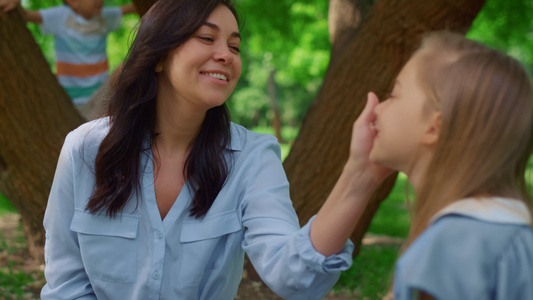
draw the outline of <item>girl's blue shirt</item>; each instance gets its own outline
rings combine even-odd
[[[505,201],[510,201],[511,206],[520,202],[498,198],[493,201],[492,209],[483,208],[483,210],[461,209],[450,210],[438,216],[429,228],[419,236],[397,262],[394,279],[394,300],[417,299],[417,291],[424,291],[438,299],[533,299],[533,231],[527,218],[521,216],[529,214],[524,205],[521,211],[504,210],[500,205]]]
[[[87,213],[85,206],[95,187],[94,160],[100,143],[109,130],[109,119],[101,119],[83,125],[68,135],[61,152],[44,219],[46,234],[45,257],[45,274],[47,282],[40,293],[43,299],[235,299],[241,278],[245,251],[266,284],[282,297],[289,299],[322,299],[339,278],[340,272],[350,267],[353,245],[349,240],[340,254],[326,257],[317,252],[312,246],[309,236],[310,222],[301,229],[289,196],[289,185],[281,163],[279,145],[274,137],[255,133],[235,124],[231,124],[231,143],[226,150],[232,169],[226,183],[205,218],[197,219],[189,216],[191,193],[186,184],[165,218],[161,220],[155,197],[151,151],[141,156],[142,186],[140,194],[135,194],[117,218]]]

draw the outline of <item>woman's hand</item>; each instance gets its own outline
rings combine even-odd
[[[360,116],[354,123],[349,158],[337,182],[328,198],[319,211],[311,225],[310,236],[312,244],[316,250],[326,256],[338,253],[342,250],[344,246],[362,215],[373,193],[384,179],[392,173],[391,169],[375,165],[368,159],[371,151],[376,133],[374,126],[375,116],[374,109],[379,102],[377,96],[373,93],[369,93],[366,105]]]
[[[369,92],[367,96],[367,101],[365,106],[359,117],[358,117],[353,126],[352,136],[350,148],[350,155],[345,167],[352,170],[362,170],[364,174],[363,176],[371,183],[378,185],[380,183],[394,171],[391,169],[374,164],[368,159],[373,146],[374,139],[377,133],[375,126],[376,114],[375,116],[374,109],[379,103],[378,97],[373,92]]]

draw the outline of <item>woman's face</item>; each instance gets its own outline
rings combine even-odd
[[[158,99],[169,101],[177,101],[181,107],[186,106],[190,109],[199,109],[205,111],[213,107],[222,105],[232,93],[241,74],[242,66],[239,50],[241,39],[239,34],[237,21],[231,11],[224,5],[219,5],[209,16],[201,27],[184,43],[169,53],[155,68],[158,73]]]

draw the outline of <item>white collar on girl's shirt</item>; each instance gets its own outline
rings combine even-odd
[[[527,207],[522,201],[508,198],[490,197],[486,198],[466,198],[452,203],[442,209],[433,216],[429,223],[431,224],[444,215],[453,214],[459,214],[485,221],[497,223],[518,224],[532,224],[532,217]]]

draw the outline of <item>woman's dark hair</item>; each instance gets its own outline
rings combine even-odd
[[[111,128],[99,147],[95,162],[96,188],[86,207],[90,213],[104,212],[111,217],[117,216],[134,192],[140,194],[141,156],[148,154],[157,135],[155,128],[156,97],[158,92],[157,74],[154,70],[157,63],[161,61],[168,53],[188,40],[204,23],[213,10],[220,4],[227,6],[237,19],[237,13],[231,0],[158,0],[141,19],[137,34],[126,59],[110,100],[108,110]],[[230,118],[228,108],[224,104],[208,110],[204,121],[190,147],[190,151],[185,162],[184,175],[193,191],[194,197],[190,215],[199,218],[205,215],[226,181],[229,171],[223,151],[230,141]],[[144,141],[147,137],[151,140],[148,146]]]

